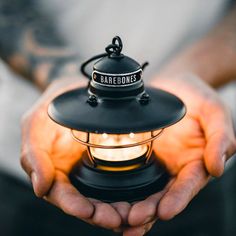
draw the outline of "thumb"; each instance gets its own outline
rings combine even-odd
[[[204,159],[207,170],[209,174],[213,176],[218,177],[222,175],[224,171],[225,161],[234,153],[236,149],[236,145],[234,133],[233,125],[230,114],[222,109],[222,110],[210,115],[204,123],[203,127],[204,127],[205,134],[207,143],[204,153]]]
[[[146,224],[145,224],[138,226],[129,227],[124,230],[123,235],[124,236],[141,236],[145,235],[148,231],[150,231],[156,221],[156,219],[152,221]]]
[[[31,179],[33,187],[35,193],[37,197],[42,197],[47,194],[53,182],[55,173],[54,167],[49,156],[47,152],[35,147],[31,147],[30,149],[26,150],[22,150],[21,159],[21,163],[22,167]]]

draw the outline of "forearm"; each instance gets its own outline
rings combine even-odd
[[[179,54],[162,70],[161,75],[164,76],[170,76],[180,74],[189,73],[193,73],[197,75],[208,83],[214,87],[218,87],[231,81],[236,78],[236,10],[236,6],[228,15],[223,21],[214,28],[208,35],[185,50]]]
[[[73,50],[69,49],[62,37],[57,31],[56,27],[52,19],[47,15],[40,11],[39,7],[34,0],[18,0],[15,4],[9,3],[5,0],[0,5],[0,55],[4,61],[8,63],[12,69],[31,80],[41,88],[44,89],[53,79],[61,77],[72,76],[77,73],[78,65],[77,55]]]

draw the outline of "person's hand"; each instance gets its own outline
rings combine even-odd
[[[80,157],[83,150],[83,147],[73,141],[70,136],[67,129],[61,127],[51,121],[47,115],[47,107],[52,98],[64,91],[78,86],[78,84],[67,82],[57,82],[45,93],[37,104],[24,116],[22,124],[23,132],[22,159],[21,160],[22,166],[31,178],[34,190],[37,196],[43,197],[51,203],[56,205],[68,214],[75,216],[87,222],[117,231],[124,231],[124,235],[142,235],[151,228],[157,217],[164,219],[168,219],[179,213],[187,204],[198,190],[206,183],[209,177],[204,164],[211,175],[219,176],[223,170],[223,162],[218,162],[209,168],[209,163],[219,159],[217,151],[214,147],[222,147],[222,153],[225,149],[225,154],[229,156],[234,152],[235,146],[231,120],[227,112],[215,93],[203,83],[193,78],[183,79],[156,81],[154,85],[172,92],[183,99],[187,106],[188,112],[186,118],[178,124],[168,129],[163,135],[155,144],[155,150],[168,169],[174,175],[173,179],[163,191],[155,194],[143,201],[136,203],[131,207],[129,203],[121,202],[123,203],[106,204],[96,200],[88,199],[83,196],[71,185],[67,176],[74,164]],[[215,113],[217,128],[221,126],[218,137],[218,143],[214,133],[211,143],[207,135],[211,135],[207,128],[208,121],[209,116],[207,106],[202,104],[205,103],[217,112]],[[210,142],[216,157],[207,157],[206,153]],[[200,122],[201,115],[204,115],[205,125]],[[196,140],[199,140],[199,146],[194,147]],[[131,226],[124,228],[123,226],[128,224]],[[207,113],[200,114],[203,110]],[[187,129],[190,125],[191,129]],[[211,129],[215,129],[213,125]],[[171,150],[168,146],[172,146]],[[216,173],[218,167],[218,173]]]
[[[48,117],[47,112],[48,105],[54,97],[61,93],[86,84],[79,82],[74,82],[77,80],[71,80],[65,79],[53,83],[46,91],[35,105],[26,113],[22,119],[22,142],[21,165],[30,178],[32,183],[33,188],[36,195],[43,198],[61,209],[68,214],[79,218],[91,224],[114,230],[116,232],[121,232],[127,227],[128,221],[128,216],[131,205],[127,202],[118,202],[110,204],[104,203],[95,199],[89,199],[80,194],[78,190],[73,187],[68,179],[68,175],[76,162],[77,162],[85,148],[77,142],[71,137],[69,129],[64,128],[55,123]],[[161,197],[161,193],[152,198],[156,200]],[[145,228],[151,227],[149,221]]]
[[[173,78],[158,78],[153,81],[152,85],[170,92],[181,98],[186,105],[187,109],[187,114],[180,122],[168,128],[163,132],[162,136],[155,141],[154,150],[157,155],[172,175],[173,179],[163,192],[155,194],[144,200],[133,205],[128,216],[128,223],[132,226],[125,230],[125,236],[135,235],[136,236],[142,235],[150,229],[157,218],[164,220],[169,220],[182,211],[192,199],[207,183],[210,176],[216,177],[221,176],[224,170],[225,161],[235,152],[236,148],[235,138],[230,114],[227,108],[223,104],[214,90],[209,87],[201,80],[193,75],[186,75]]]
[[[78,190],[73,187],[68,179],[68,175],[74,165],[81,156],[84,147],[72,139],[69,129],[64,128],[51,121],[47,114],[47,108],[52,98],[67,90],[80,86],[82,83],[66,80],[54,82],[30,111],[22,118],[22,147],[21,162],[22,166],[31,179],[34,191],[37,196],[45,199],[58,207],[68,214],[79,218],[89,223],[109,229],[118,230],[121,224],[125,224],[128,216],[130,204],[123,202],[111,204],[104,203],[99,201],[87,198],[80,194]]]

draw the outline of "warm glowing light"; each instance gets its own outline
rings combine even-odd
[[[108,134],[104,133],[102,135],[103,139],[107,139],[108,138]]]
[[[130,138],[134,138],[135,134],[134,136],[134,133],[130,133],[129,136]]]
[[[142,144],[144,145],[140,145],[132,147],[124,148],[106,149],[90,147],[90,151],[93,157],[94,157],[101,160],[110,161],[125,161],[134,159],[143,155],[148,152],[149,144]],[[119,134],[121,135],[113,134],[108,134],[105,133],[101,134],[90,134],[90,142],[93,143],[105,146],[123,146],[129,144],[134,144],[138,142],[146,140],[150,135],[150,133],[142,133],[136,134],[132,133],[128,134]]]

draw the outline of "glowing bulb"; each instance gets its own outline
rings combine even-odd
[[[104,133],[102,135],[103,139],[107,139],[108,138],[108,134]]]
[[[97,159],[108,161],[125,161],[134,159],[146,154],[147,153],[149,146],[149,144],[138,145],[136,146],[124,148],[112,148],[114,146],[123,146],[131,144],[135,144],[142,141],[146,140],[150,135],[150,133],[142,133],[136,134],[132,133],[128,134],[108,134],[105,133],[101,134],[90,134],[90,141],[95,144],[106,146],[111,148],[112,149],[107,149],[90,147],[90,151],[93,157]]]
[[[134,133],[131,133],[129,134],[130,138],[134,138]]]

